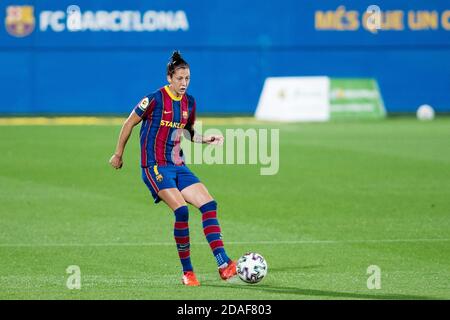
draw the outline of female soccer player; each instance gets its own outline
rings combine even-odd
[[[126,144],[134,127],[142,121],[140,133],[142,177],[157,204],[162,199],[175,213],[174,234],[176,245],[183,270],[182,283],[188,286],[200,286],[193,269],[190,258],[190,246],[188,222],[188,208],[186,203],[190,203],[201,211],[204,233],[218,265],[220,277],[226,280],[236,275],[236,262],[231,260],[226,253],[221,237],[221,230],[217,217],[217,204],[197,177],[184,164],[180,141],[182,133],[196,143],[219,144],[223,142],[223,136],[202,136],[194,132],[196,104],[194,97],[186,93],[190,80],[190,69],[188,64],[181,56],[179,52],[174,51],[167,66],[167,79],[169,84],[143,98],[136,106],[124,123],[121,130],[115,152],[109,162],[115,169],[120,169],[124,163],[122,158]]]

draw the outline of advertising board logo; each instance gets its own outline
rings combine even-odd
[[[8,6],[6,9],[6,16],[5,23],[7,32],[11,35],[17,37],[23,37],[27,36],[32,33],[35,27],[35,23],[34,10],[33,6]]]

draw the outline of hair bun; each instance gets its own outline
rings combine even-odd
[[[167,65],[167,75],[172,76],[170,75],[174,74],[175,70],[179,68],[189,68],[189,66],[187,62],[182,58],[179,50],[174,50]]]
[[[173,52],[171,57],[171,61],[174,62],[178,60],[182,60],[182,58],[180,52],[177,50]]]

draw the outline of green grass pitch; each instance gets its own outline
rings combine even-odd
[[[260,176],[260,165],[190,165],[219,203],[219,218],[227,251],[235,259],[247,251],[260,252],[266,259],[270,268],[267,277],[258,285],[247,285],[237,279],[228,283],[220,280],[213,257],[202,232],[200,213],[190,206],[191,256],[195,270],[202,285],[195,288],[182,287],[180,265],[172,236],[173,214],[163,203],[155,206],[140,176],[138,134],[137,127],[127,146],[124,168],[120,171],[113,170],[107,162],[115,147],[120,125],[65,126],[0,126],[0,299],[450,299],[450,119],[445,118],[430,122],[420,122],[410,117],[377,121],[315,124],[221,125],[219,129],[243,127],[280,128],[280,170],[276,176]],[[69,265],[78,265],[81,271],[81,290],[70,290],[65,286],[70,275],[65,271]],[[367,267],[377,265],[381,271],[381,289],[367,289]]]

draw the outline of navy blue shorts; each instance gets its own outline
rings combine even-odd
[[[184,165],[180,166],[170,165],[161,166],[155,165],[150,167],[142,168],[142,179],[149,189],[156,203],[161,201],[157,193],[161,190],[171,188],[176,188],[180,191],[187,187],[200,181],[189,169],[189,168]]]

